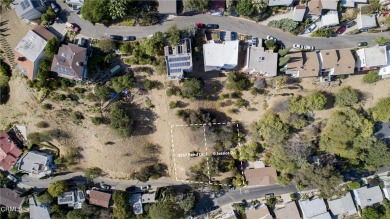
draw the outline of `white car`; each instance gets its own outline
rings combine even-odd
[[[311,24],[308,28],[307,31],[310,33],[317,27],[315,23]]]
[[[17,183],[18,181],[18,179],[12,175],[10,174],[6,176],[8,177],[7,178],[14,183]]]
[[[304,46],[297,44],[293,44],[293,48],[296,49],[304,49]]]
[[[315,47],[313,46],[305,45],[304,48],[304,50],[309,51],[314,51],[315,49]]]
[[[276,42],[278,40],[276,38],[268,35],[267,37],[266,35],[266,40],[271,40]]]

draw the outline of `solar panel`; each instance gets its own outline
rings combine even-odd
[[[81,191],[77,192],[79,193],[79,197],[80,199],[84,199],[85,197],[84,198],[84,193]]]
[[[180,73],[181,72],[181,68],[174,68],[176,69],[172,69],[171,68],[170,73]]]
[[[23,10],[28,9],[26,8],[30,7],[30,2],[29,4],[28,0],[26,0],[20,3]]]
[[[189,66],[190,64],[190,62],[182,62],[178,63],[172,63],[171,62],[170,67],[175,67],[173,68],[178,67]]]
[[[70,75],[74,74],[67,68],[65,67],[60,66],[62,67],[57,67],[56,71],[59,73]]]

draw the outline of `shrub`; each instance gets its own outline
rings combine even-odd
[[[177,101],[170,101],[169,105],[170,109],[173,109],[177,107]]]
[[[355,89],[354,89],[349,86],[347,87],[345,87],[338,92],[335,96],[335,101],[336,105],[342,107],[347,106],[351,106],[359,102],[359,92]]]
[[[147,99],[149,100],[146,100],[145,105],[146,103],[146,108],[151,109],[155,107],[151,101],[152,100]]]
[[[372,111],[373,117],[376,121],[379,121],[386,122],[390,120],[390,98],[383,98],[378,101]]]
[[[144,85],[145,89],[150,90],[157,88],[159,84],[157,81],[150,80],[146,80],[144,83]]]
[[[314,37],[328,37],[332,36],[333,32],[333,30],[331,29],[319,29],[315,31],[309,36]]]
[[[290,32],[294,31],[298,26],[298,23],[292,20],[293,19],[286,18],[282,18],[284,19],[271,21],[268,24],[269,27],[272,27],[282,29],[283,31]]]
[[[360,183],[356,181],[353,181],[348,184],[348,188],[351,190],[358,189],[360,188]]]
[[[44,121],[41,121],[39,122],[35,125],[39,128],[46,128],[50,127],[50,124]]]
[[[51,104],[47,103],[44,104],[40,107],[45,110],[51,110],[53,108]]]
[[[377,82],[380,78],[377,71],[370,71],[364,76],[363,80],[364,82],[369,84]]]
[[[71,117],[74,123],[79,124],[81,121],[82,119],[83,121],[84,117],[82,113],[78,111],[76,111],[72,113]]]
[[[102,118],[100,117],[93,117],[92,116],[91,121],[94,125],[98,125],[102,124]]]

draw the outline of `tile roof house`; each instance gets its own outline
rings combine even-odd
[[[2,205],[8,207],[17,208],[21,207],[23,200],[23,198],[20,198],[19,194],[15,191],[8,188],[0,188],[0,205]]]
[[[87,191],[88,196],[89,194],[89,204],[98,206],[102,207],[109,208],[111,199],[111,194],[95,190],[89,190],[89,192]]]
[[[362,208],[362,209],[368,206],[371,206],[377,203],[381,203],[383,201],[383,197],[382,192],[379,186],[375,186],[375,187],[368,188],[366,187],[362,187],[358,189],[353,190],[353,193],[356,204]]]
[[[51,71],[58,73],[58,76],[70,79],[79,81],[83,80],[86,76],[87,72],[87,49],[74,44],[70,44],[66,45],[62,45],[59,49],[58,52],[54,57],[52,62]]]
[[[269,0],[268,2],[268,6],[290,6],[293,2],[293,0]]]
[[[45,4],[43,0],[16,0],[10,4],[11,8],[15,10],[18,17],[22,19],[32,20],[39,19],[44,11],[45,13],[46,8]]]
[[[270,213],[267,206],[263,205],[257,209],[253,208],[250,209],[245,211],[246,217],[248,219],[273,219],[273,218]]]
[[[301,218],[296,204],[293,200],[293,202],[286,203],[285,206],[280,208],[276,208],[274,211],[276,218],[277,219],[299,219]]]
[[[321,215],[325,213],[327,213],[327,208],[323,199],[321,198],[316,199],[303,201],[299,201],[299,205],[304,219],[310,219],[316,216]]]
[[[236,68],[238,63],[239,40],[233,41],[226,41],[222,43],[216,43],[212,41],[203,45],[204,63],[204,70],[205,72],[209,71],[226,69],[227,70],[231,70]]]
[[[285,70],[286,74],[288,74],[292,75],[292,77],[300,78],[309,77],[315,77],[319,76],[320,68],[319,58],[318,57],[316,52],[291,52],[286,55],[290,57],[290,59],[285,67],[286,71]]]
[[[277,75],[278,69],[278,53],[274,52],[270,50],[265,50],[264,47],[258,47],[250,46],[247,50],[246,58],[245,62],[245,66],[242,71],[252,74],[259,74],[268,77],[273,77]]]
[[[294,7],[294,10],[292,19],[293,21],[302,22],[305,16],[306,12],[306,5],[298,5]]]
[[[329,12],[321,17],[321,27],[331,27],[339,24],[339,22],[338,11],[329,11]]]
[[[245,177],[248,186],[252,186],[269,185],[273,185],[278,183],[277,177],[277,173],[275,169],[271,167],[263,167],[265,168],[249,169],[245,170]]]
[[[352,74],[354,73],[355,65],[355,59],[350,49],[343,49],[335,50],[337,49],[334,49],[330,50],[322,50],[319,54],[321,65],[321,76],[323,77],[328,76],[339,75]]]
[[[308,14],[317,15],[321,15],[322,11],[322,5],[321,0],[311,0],[308,2],[308,6],[309,10]]]
[[[45,54],[44,49],[48,40],[55,36],[46,29],[41,26],[37,26],[37,27],[27,33],[25,37],[24,36],[15,49],[14,54],[16,65],[16,69],[31,80],[35,79],[37,76],[40,61],[44,58]]]
[[[343,7],[355,7],[356,5],[356,3],[367,3],[367,0],[341,0],[341,3]]]
[[[177,15],[177,0],[158,0],[158,11],[160,14]]]
[[[32,195],[29,199],[29,205],[30,215],[30,219],[50,219],[50,217],[49,210],[47,205],[43,205],[37,202],[33,196]]]
[[[62,205],[65,204],[69,206],[67,207],[71,207],[75,209],[81,209],[82,207],[82,205],[85,201],[85,195],[83,191],[81,190],[73,190],[75,191],[66,192],[61,195],[57,198],[58,204],[58,205]]]
[[[359,13],[358,17],[357,18],[357,25],[359,30],[363,31],[367,31],[368,29],[377,27],[377,25],[376,16],[374,14],[370,15],[366,15]]]
[[[375,47],[364,48],[357,50],[356,53],[357,57],[356,66],[359,70],[367,70],[376,69],[380,67],[386,66],[388,62],[388,56],[387,58],[388,53],[386,47],[387,46],[373,46]]]
[[[328,204],[329,208],[333,215],[337,216],[339,218],[344,218],[348,216],[351,216],[357,213],[357,210],[355,206],[352,198],[351,193],[348,192],[346,195],[338,199],[328,201]]]
[[[39,178],[52,173],[54,168],[53,155],[49,154],[47,154],[37,151],[30,151],[21,158],[18,162],[18,169],[23,172],[28,173],[29,173],[30,176],[35,177],[39,177]]]
[[[10,137],[4,130],[0,134],[0,169],[6,171],[7,171],[16,163],[19,156],[23,153],[21,149],[19,149]]]
[[[192,59],[191,40],[187,38],[182,40],[182,44],[181,44],[174,46],[165,46],[164,48],[164,52],[166,64],[166,70],[168,75],[168,79],[171,80],[180,80],[184,78],[185,77],[185,73],[191,72],[193,66]]]

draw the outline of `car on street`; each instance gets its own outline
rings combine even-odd
[[[56,3],[52,2],[50,5],[50,6],[57,15],[60,11],[60,8],[59,7]]]
[[[123,41],[135,41],[136,39],[136,37],[134,36],[125,36],[127,37],[123,37]]]
[[[101,188],[107,190],[111,189],[111,186],[107,184],[106,184],[103,182],[101,182],[100,185]]]
[[[348,28],[350,28],[356,25],[356,21],[351,21],[347,23],[346,26]]]
[[[119,41],[123,40],[123,36],[115,35],[110,35],[110,39]]]
[[[144,185],[146,186],[141,186],[140,189],[144,191],[149,190],[151,187],[151,185]]]
[[[303,46],[299,44],[293,44],[293,48],[296,49],[304,49],[304,46]]]
[[[257,47],[258,43],[258,38],[257,37],[253,37],[252,40],[252,46]]]
[[[198,28],[204,28],[207,26],[203,23],[197,23],[194,25]]]
[[[310,25],[307,30],[308,30],[309,34],[311,32],[317,27],[315,23],[314,23]]]
[[[208,29],[219,29],[219,25],[217,24],[207,24],[206,27]]]
[[[315,47],[314,46],[306,45],[305,45],[303,49],[303,50],[308,51],[314,51],[315,49]]]
[[[77,33],[80,31],[80,28],[77,24],[73,23],[66,22],[66,24],[65,24],[67,28]]]
[[[342,34],[346,31],[347,27],[346,26],[342,26],[336,31],[338,35],[339,34]]]
[[[357,44],[359,47],[366,46],[369,44],[367,42],[360,42]]]
[[[266,35],[266,40],[271,40],[275,42],[278,40],[274,37],[268,35],[267,37]]]

